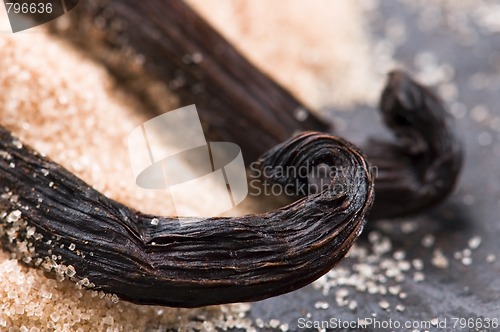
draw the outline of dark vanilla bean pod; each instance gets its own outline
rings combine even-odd
[[[69,277],[82,286],[115,294],[124,299],[138,303],[188,307],[234,302],[259,300],[291,291],[310,283],[332,268],[346,253],[360,233],[373,199],[373,181],[366,161],[357,148],[339,138],[313,132],[303,133],[276,147],[259,160],[263,176],[282,183],[307,184],[307,178],[290,172],[291,179],[276,175],[273,171],[280,168],[290,170],[304,168],[311,172],[318,163],[337,169],[355,169],[356,172],[332,173],[332,185],[317,194],[310,195],[280,209],[259,215],[203,219],[159,217],[140,213],[104,196],[59,165],[41,156],[11,136],[7,130],[0,126],[0,212],[0,231],[3,248],[12,252],[26,264],[41,267],[59,277]]]
[[[305,130],[328,131],[331,126],[312,110],[256,67],[187,3],[181,0],[150,0],[146,1],[128,0],[96,0],[80,2],[67,16],[67,26],[62,27],[56,22],[51,25],[53,32],[67,39],[104,64],[120,82],[128,87],[146,103],[145,110],[157,115],[171,109],[164,109],[165,102],[158,98],[158,85],[169,89],[179,100],[180,106],[196,104],[208,141],[232,141],[240,146],[245,160],[250,162],[255,160],[264,152],[288,138],[296,132]]]
[[[369,217],[380,218],[390,218],[404,216],[424,211],[443,201],[453,190],[461,169],[463,153],[461,144],[454,132],[451,117],[447,112],[442,101],[430,90],[414,81],[410,76],[401,71],[394,71],[389,74],[389,79],[380,99],[380,108],[385,124],[395,133],[396,142],[371,141],[363,148],[370,163],[377,167],[376,188],[376,200]]]
[[[170,86],[183,104],[196,104],[209,139],[235,142],[241,147],[246,160],[251,161],[271,147],[281,142],[298,130],[330,130],[323,120],[255,68],[190,7],[180,0],[168,1],[97,0],[80,3],[70,14],[69,28],[62,28],[53,23],[52,30],[90,52],[106,65],[119,80],[131,83],[135,92],[147,101],[148,106],[155,114],[164,112],[154,99],[144,90],[151,78]],[[450,194],[459,175],[462,156],[461,147],[454,134],[441,101],[430,91],[414,82],[405,74],[395,71],[381,101],[385,120],[397,134],[397,142],[368,142],[364,148],[372,165],[378,167],[377,198],[371,216],[375,218],[395,218],[422,212],[437,205]],[[142,66],[134,65],[134,54],[144,61]],[[411,118],[412,109],[421,114],[421,120]]]

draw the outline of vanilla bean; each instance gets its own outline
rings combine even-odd
[[[178,0],[169,1],[97,0],[80,3],[70,14],[70,29],[59,29],[54,25],[54,30],[93,54],[106,64],[118,79],[133,82],[140,81],[141,77],[151,76],[169,86],[180,98],[182,103],[197,103],[209,139],[231,141],[240,145],[247,164],[265,151],[286,139],[299,130],[328,130],[329,126],[246,60],[205,21],[183,2]],[[371,213],[371,218],[395,218],[422,212],[442,202],[453,189],[460,173],[462,158],[462,147],[453,130],[451,120],[441,100],[430,90],[412,80],[407,74],[399,71],[392,73],[381,98],[380,107],[385,121],[396,135],[394,142],[369,141],[363,147],[371,164],[378,168],[376,183],[377,197]],[[131,52],[143,56],[144,62],[142,70],[134,71],[133,61],[126,58]],[[307,119],[292,116],[298,109]],[[95,26],[96,20],[102,23],[100,29]],[[150,101],[151,108],[155,110],[154,101]],[[140,84],[139,89],[144,89],[145,84]],[[203,92],[196,90],[202,86]]]
[[[143,214],[104,196],[62,167],[37,153],[16,139],[4,128],[0,128],[0,212],[0,234],[4,249],[14,252],[20,260],[29,265],[41,267],[60,278],[67,277],[86,287],[111,293],[132,302],[183,307],[192,307],[223,303],[258,300],[295,290],[313,281],[331,269],[346,253],[361,232],[373,198],[373,182],[367,162],[357,148],[341,139],[316,132],[303,133],[276,147],[259,160],[263,176],[283,184],[307,185],[308,178],[290,173],[291,177],[276,176],[263,171],[281,168],[310,169],[319,164],[337,168],[352,168],[358,171],[346,177],[340,173],[331,179],[332,185],[317,194],[312,194],[278,210],[256,215],[202,219],[161,217]]]
[[[377,166],[376,183],[376,201],[369,215],[374,218],[389,218],[405,216],[424,211],[440,203],[453,191],[461,170],[463,154],[461,141],[456,137],[451,117],[446,110],[443,103],[432,91],[418,83],[402,71],[394,71],[389,74],[389,79],[380,99],[380,108],[384,121],[394,134],[396,139],[394,142],[370,141],[363,148],[371,164]]]
[[[246,163],[255,160],[265,151],[288,138],[296,132],[305,130],[328,131],[330,126],[307,107],[251,63],[208,23],[182,0],[150,0],[146,1],[126,0],[95,0],[80,2],[67,16],[67,26],[60,30],[57,24],[52,25],[54,31],[80,47],[106,65],[119,81],[140,96],[147,106],[142,110],[158,114],[165,112],[157,95],[150,96],[149,87],[160,83],[178,97],[181,105],[196,104],[208,141],[232,141],[240,146]],[[136,64],[140,58],[141,66]]]

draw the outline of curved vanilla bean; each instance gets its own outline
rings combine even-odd
[[[329,125],[254,67],[186,4],[181,0],[170,1],[97,0],[82,2],[71,11],[70,27],[51,26],[53,31],[78,45],[104,63],[121,82],[126,82],[148,105],[155,114],[164,112],[156,99],[151,97],[146,88],[152,77],[170,87],[180,99],[182,104],[197,104],[208,140],[232,141],[241,147],[246,161],[251,161],[271,147],[281,142],[297,130],[330,130]],[[380,103],[385,120],[396,133],[396,142],[369,141],[364,148],[372,165],[378,168],[377,199],[370,215],[374,218],[386,218],[401,217],[425,211],[445,199],[453,189],[461,168],[462,148],[455,136],[442,102],[430,91],[414,82],[407,74],[397,71],[392,73]],[[135,65],[132,54],[140,55],[142,66]]]
[[[333,169],[353,169],[357,172],[339,172],[330,174],[332,185],[320,192],[301,199],[281,209],[258,215],[204,219],[159,217],[140,213],[104,196],[62,167],[24,146],[5,129],[0,127],[0,212],[0,233],[3,246],[27,264],[42,267],[59,277],[68,277],[87,287],[115,294],[131,302],[182,307],[192,307],[222,303],[258,300],[295,290],[313,281],[332,268],[346,253],[360,233],[373,199],[373,180],[368,170],[368,164],[357,148],[339,138],[313,132],[303,133],[276,147],[259,160],[262,175],[283,184],[295,186],[307,185],[308,176],[294,175],[293,170],[306,168],[310,173],[318,164],[327,165]],[[289,171],[290,179],[274,171],[280,168]]]
[[[180,106],[196,104],[208,141],[230,141],[240,146],[245,160],[251,162],[255,160],[264,152],[287,139],[295,132],[308,130],[327,131],[330,125],[290,93],[257,68],[187,3],[181,0],[150,0],[146,1],[128,0],[81,1],[68,15],[67,25],[63,28],[57,24],[50,25],[53,31],[81,48],[100,62],[104,63],[121,84],[126,86],[146,103],[145,110],[157,115],[166,111],[151,86],[164,85],[179,98]]]
[[[423,211],[434,206],[446,198],[454,188],[459,175],[462,163],[462,147],[454,132],[451,117],[447,112],[442,101],[430,90],[412,80],[408,75],[401,71],[394,71],[389,74],[388,82],[382,94],[380,102],[380,108],[384,121],[396,136],[396,142],[371,141],[363,148],[370,163],[377,168],[377,176],[375,181],[376,191],[376,199],[369,217],[380,218],[388,218],[404,216]]]

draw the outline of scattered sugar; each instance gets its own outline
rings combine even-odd
[[[329,303],[327,302],[321,301],[317,301],[319,302],[316,302],[314,306],[315,306],[316,309],[328,309],[329,307]]]
[[[401,290],[401,286],[399,285],[395,285],[397,286],[390,286],[388,289],[389,293],[393,295],[397,295],[399,294]]]
[[[426,248],[430,248],[434,245],[435,241],[435,237],[431,234],[426,234],[422,239],[422,246]]]
[[[410,278],[417,282],[425,281],[424,268],[424,261],[420,258],[407,257],[407,252],[400,249],[393,251],[393,246],[389,238],[376,229],[367,235],[369,246],[360,246],[356,244],[351,248],[347,257],[336,267],[312,284],[314,288],[320,290],[324,296],[328,296],[333,290],[335,295],[335,302],[338,307],[346,307],[353,311],[357,309],[358,303],[352,299],[355,293],[364,293],[363,297],[370,296],[385,310],[390,310],[392,299],[403,300],[407,298],[408,294],[404,288],[408,284],[404,282],[406,278]],[[425,243],[434,245],[435,240],[433,235],[428,234]],[[404,311],[405,307],[402,303],[393,307],[398,311]],[[316,310],[320,308],[322,303],[317,303]],[[412,231],[417,229],[412,226]],[[439,262],[440,267],[443,262]]]
[[[488,254],[486,257],[486,262],[488,263],[492,263],[496,261],[496,256],[493,254]]]
[[[442,269],[448,268],[449,264],[449,261],[440,249],[435,249],[433,252],[433,257],[432,255],[431,263],[435,266]]]
[[[11,160],[12,158],[12,157],[8,152],[4,150],[0,150],[0,157],[6,160]]]
[[[269,326],[272,328],[278,328],[280,326],[281,322],[277,319],[271,319],[269,322]]]
[[[423,259],[416,258],[412,260],[412,264],[415,269],[421,271],[419,270],[423,270],[424,266],[424,264],[422,260]]]
[[[480,236],[475,236],[470,239],[469,238],[468,244],[469,248],[473,250],[478,248],[480,245],[482,240]]]
[[[418,228],[418,224],[414,221],[413,221],[406,220],[401,223],[401,231],[405,234],[409,234],[416,231]]]
[[[405,306],[401,304],[397,304],[395,307],[396,310],[400,312],[406,311],[405,310]]]
[[[17,149],[21,149],[23,146],[23,145],[18,139],[14,139],[12,142],[13,146],[17,148]]]
[[[414,281],[419,282],[421,282],[425,280],[425,275],[421,272],[415,272],[413,276]]]
[[[470,257],[464,257],[461,259],[461,263],[466,266],[468,266],[472,264],[472,258]]]
[[[357,301],[353,300],[349,302],[348,307],[351,311],[355,311],[357,309],[358,305]]]
[[[17,210],[13,211],[7,216],[7,222],[11,223],[15,222],[19,220],[21,216],[21,211]]]
[[[379,305],[382,309],[387,310],[390,308],[390,303],[386,300],[381,300],[380,302],[379,300]]]
[[[72,265],[68,265],[66,272],[67,276],[71,278],[72,277],[76,275],[76,271],[74,267]]]
[[[27,227],[26,230],[26,236],[28,239],[32,237],[34,237],[36,230],[36,228],[34,227]]]
[[[453,254],[453,258],[456,260],[460,261],[462,265],[467,266],[468,266],[472,265],[473,261],[472,255],[473,251],[474,250],[478,248],[481,244],[482,240],[480,236],[474,236],[468,240],[467,243],[467,247],[462,250],[458,251],[457,251]]]
[[[406,255],[404,251],[399,250],[395,252],[394,253],[393,255],[394,259],[395,259],[400,261],[404,259]]]

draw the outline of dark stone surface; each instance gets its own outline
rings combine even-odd
[[[466,152],[462,175],[455,192],[446,203],[425,214],[402,220],[376,222],[369,219],[369,227],[357,245],[371,251],[373,247],[365,235],[374,230],[391,239],[392,249],[382,257],[392,259],[391,254],[397,251],[405,251],[408,262],[419,257],[424,263],[423,273],[425,280],[418,282],[413,279],[415,269],[405,272],[405,280],[399,283],[408,296],[403,299],[391,294],[383,295],[357,291],[351,286],[343,287],[349,290],[348,299],[357,301],[358,307],[354,310],[336,305],[334,286],[326,297],[311,285],[292,293],[252,304],[250,318],[260,318],[266,323],[275,318],[289,325],[290,331],[318,329],[298,329],[298,319],[302,317],[310,321],[337,319],[350,322],[375,316],[380,322],[399,321],[402,325],[406,321],[416,324],[421,320],[428,321],[437,317],[441,325],[446,318],[446,325],[415,328],[422,331],[498,331],[500,328],[484,328],[485,318],[500,319],[500,204],[500,92],[500,34],[484,28],[477,13],[479,9],[471,5],[470,12],[436,5],[420,6],[409,5],[406,1],[385,1],[369,16],[371,32],[375,42],[385,40],[395,46],[393,56],[400,66],[416,74],[422,74],[422,66],[416,58],[423,52],[428,52],[438,67],[444,63],[448,72],[453,69],[450,82],[437,84],[438,92],[446,93],[452,84],[456,85],[458,95],[447,98]],[[359,143],[368,135],[389,137],[376,112],[369,106],[360,106],[350,112],[332,112],[332,117],[343,120],[347,125],[339,134]],[[468,247],[468,240],[478,235],[482,240],[479,247],[471,251],[472,263],[468,266],[454,256]],[[405,42],[395,45],[387,34],[388,21],[403,25],[406,32]],[[439,268],[432,264],[433,250],[440,249],[449,262],[449,267]],[[454,318],[476,319],[484,324],[475,323],[468,327],[455,326]],[[337,266],[351,271],[359,262],[354,258],[348,258]],[[430,249],[421,245],[422,238],[428,234],[435,235],[435,243]],[[413,222],[417,229],[412,232],[401,232],[402,225]],[[390,310],[383,310],[378,302],[385,299],[390,303]],[[318,301],[330,303],[328,309],[314,308]],[[496,255],[495,262],[487,262],[487,256]],[[405,311],[394,310],[397,304],[404,305]],[[394,326],[385,330],[409,330]],[[340,329],[356,331],[359,327]],[[262,330],[277,330],[266,326]],[[370,331],[374,328],[369,326],[365,330]]]

